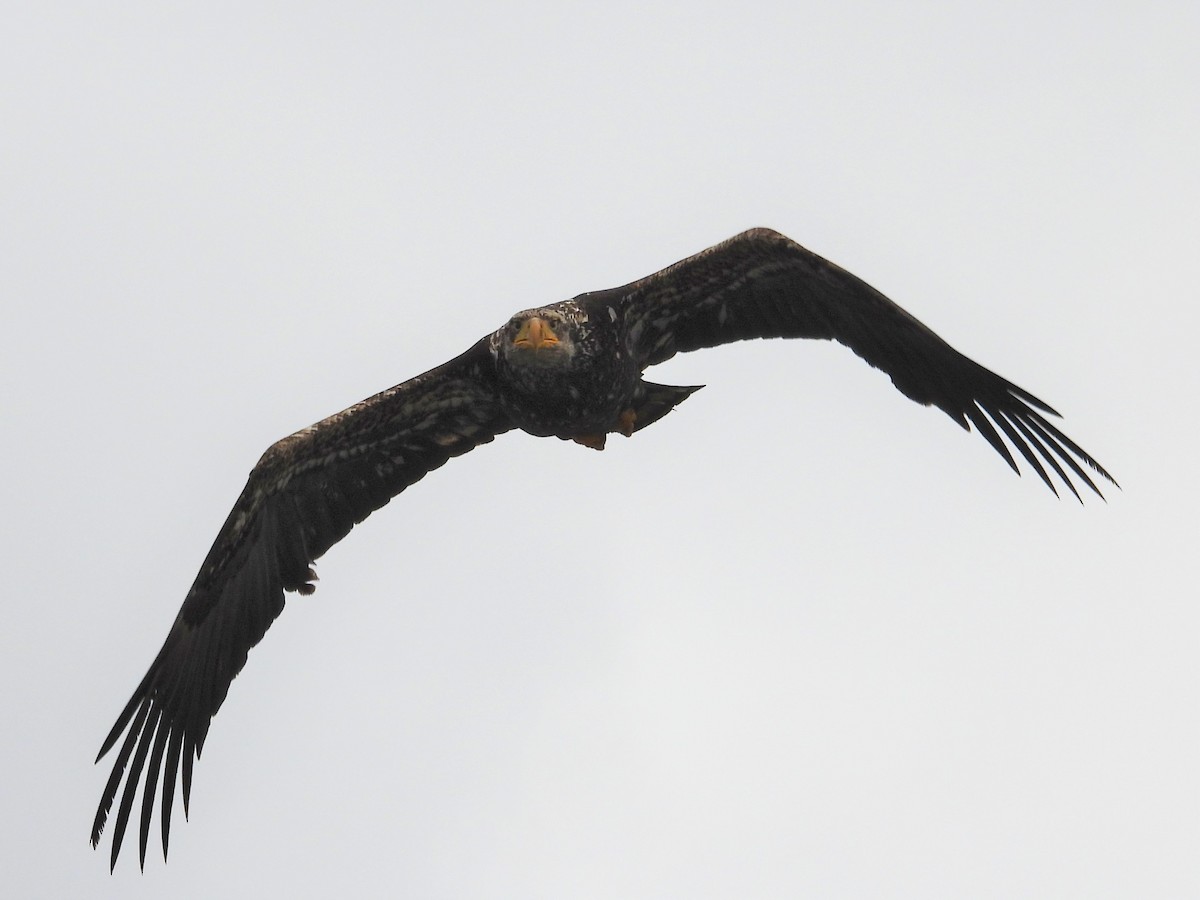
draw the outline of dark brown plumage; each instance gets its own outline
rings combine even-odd
[[[455,359],[275,443],[260,459],[203,563],[159,653],[103,743],[97,760],[122,741],[95,818],[91,838],[97,845],[113,803],[120,797],[112,838],[111,862],[114,867],[144,772],[145,784],[138,821],[140,857],[143,865],[160,773],[162,842],[165,857],[177,776],[182,768],[182,792],[186,814],[194,759],[199,757],[211,721],[252,648],[283,609],[285,591],[313,592],[313,562],[375,510],[433,469],[513,428],[602,448],[609,432],[631,433],[658,420],[698,388],[646,383],[640,372],[681,352],[758,337],[835,339],[887,374],[899,390],[918,403],[937,406],[965,428],[975,427],[1015,471],[1019,468],[1004,438],[1056,494],[1052,473],[1078,498],[1076,481],[1101,494],[1089,471],[1111,482],[1108,472],[1045,418],[1058,413],[1034,396],[963,356],[905,311],[856,277],[771,230],[753,229],[632,284],[523,312]]]

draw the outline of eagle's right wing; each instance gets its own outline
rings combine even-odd
[[[128,728],[97,811],[90,840],[97,845],[121,783],[125,782],[113,832],[111,862],[114,867],[144,767],[146,774],[140,818],[140,854],[143,865],[158,778],[162,772],[162,843],[165,857],[177,773],[182,759],[184,814],[189,801],[193,760],[199,757],[211,719],[253,648],[284,607],[284,591],[313,592],[311,564],[371,513],[433,469],[512,428],[499,400],[493,362],[485,339],[454,360],[366,400],[274,444],[261,458],[212,546],[157,656],[104,742],[96,761],[105,755]]]

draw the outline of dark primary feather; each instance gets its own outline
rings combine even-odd
[[[144,768],[145,786],[140,813],[139,856],[144,861],[158,778],[162,774],[162,843],[165,857],[177,774],[182,760],[182,791],[186,815],[190,795],[192,762],[201,752],[211,718],[221,706],[231,681],[284,605],[283,591],[313,592],[311,564],[356,525],[426,473],[511,427],[498,402],[492,359],[482,341],[460,357],[276,443],[259,461],[205,560],[161,650],[103,744],[97,759],[104,756],[127,729],[94,821],[91,840],[96,845],[124,779],[113,831],[111,865],[116,861]]]
[[[1099,496],[1103,495],[1081,463],[1108,481],[1116,483],[1098,463],[1044,417],[1059,414],[1036,397],[964,356],[898,305],[855,276],[770,229],[755,228],[647,277],[617,289],[580,296],[600,316],[607,305],[619,309],[644,367],[656,365],[679,353],[752,338],[807,338],[836,340],[888,375],[899,390],[918,403],[937,406],[966,429],[972,424],[1016,472],[1020,471],[1000,431],[1053,492],[1058,492],[1046,469],[1051,469],[1076,497],[1080,496],[1069,472]]]

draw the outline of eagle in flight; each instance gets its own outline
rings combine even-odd
[[[367,516],[435,468],[515,427],[538,437],[554,436],[602,450],[609,433],[631,435],[663,417],[698,389],[646,382],[641,372],[682,352],[755,338],[835,339],[890,376],[898,391],[922,405],[936,405],[966,430],[973,425],[1015,472],[1019,470],[1010,445],[1056,495],[1055,478],[1080,499],[1079,484],[1102,496],[1093,475],[1116,484],[1108,472],[1046,418],[1059,415],[1035,396],[962,355],[906,311],[853,275],[770,229],[749,230],[639,281],[520,313],[455,359],[278,441],[261,456],[205,559],[159,652],[103,743],[97,762],[124,736],[94,819],[90,842],[96,846],[119,793],[110,863],[117,858],[144,772],[140,812],[140,858],[143,865],[160,774],[162,845],[165,859],[177,776],[182,771],[182,797],[186,816],[193,772],[211,722],[248,655],[283,609],[285,591],[314,592],[313,563]]]

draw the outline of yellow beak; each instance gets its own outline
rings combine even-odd
[[[559,343],[559,339],[550,327],[547,321],[538,316],[532,316],[523,323],[514,340],[514,346],[526,349],[538,350]]]

